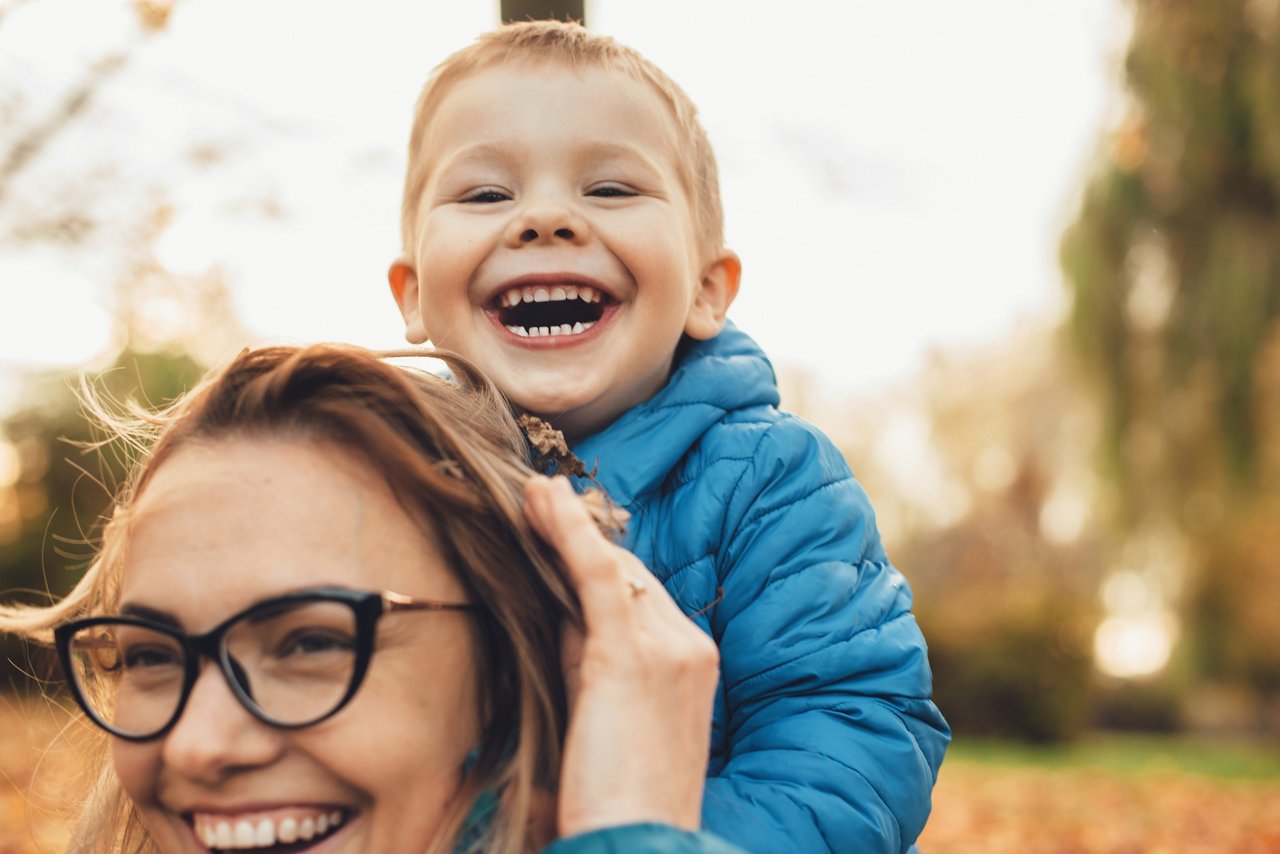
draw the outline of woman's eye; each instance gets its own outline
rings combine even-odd
[[[293,655],[311,655],[335,652],[351,652],[354,647],[354,639],[346,634],[329,630],[311,629],[296,631],[290,634],[279,647],[279,657]]]
[[[637,195],[637,193],[632,189],[623,185],[613,184],[606,184],[591,188],[587,193],[589,196],[610,198],[617,197],[628,197]]]
[[[180,665],[181,661],[180,655],[173,649],[153,645],[143,646],[139,645],[124,649],[121,659],[124,669],[129,670],[167,667]]]
[[[503,191],[492,188],[484,188],[467,194],[460,200],[464,203],[490,204],[509,200],[510,196]]]

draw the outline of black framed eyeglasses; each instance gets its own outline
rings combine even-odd
[[[475,611],[478,605],[419,599],[388,591],[367,592],[336,588],[317,588],[266,599],[234,615],[207,633],[195,637],[168,623],[136,616],[101,616],[72,621],[54,629],[57,651],[75,699],[94,722],[115,736],[135,742],[162,737],[177,723],[198,677],[202,657],[216,663],[238,701],[259,720],[276,728],[297,729],[317,724],[336,714],[353,698],[365,675],[374,650],[377,621],[392,611]]]

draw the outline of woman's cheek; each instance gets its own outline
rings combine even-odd
[[[155,794],[160,776],[161,753],[160,742],[134,743],[112,738],[111,754],[114,770],[124,791],[140,809],[145,810],[155,802]]]

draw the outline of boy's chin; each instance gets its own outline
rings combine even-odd
[[[520,388],[507,388],[505,383],[499,383],[501,390],[518,409],[540,418],[562,432],[569,443],[573,444],[603,430],[633,407],[650,398],[660,390],[666,379],[665,375],[643,383],[618,383],[616,379],[605,381],[598,377],[575,388],[558,388],[553,392],[544,387],[532,390],[527,386]]]

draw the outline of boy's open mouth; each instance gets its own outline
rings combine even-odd
[[[606,307],[614,301],[597,288],[578,284],[517,286],[498,294],[492,306],[503,326],[516,335],[528,337],[581,334],[592,327],[603,315]]]

